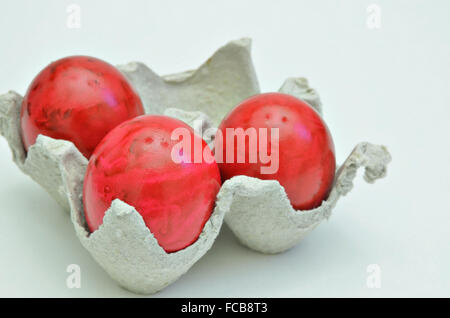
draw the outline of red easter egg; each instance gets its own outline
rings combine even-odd
[[[106,135],[95,150],[90,159],[85,176],[83,194],[86,221],[91,232],[95,231],[103,222],[104,215],[114,199],[119,199],[134,207],[157,240],[160,246],[167,252],[174,252],[184,248],[196,241],[213,210],[216,197],[221,185],[220,172],[209,147],[203,139],[196,135],[190,126],[176,119],[164,116],[144,115],[122,123]],[[180,148],[180,143],[185,137],[191,146],[191,150],[186,147]],[[183,138],[173,134],[178,129],[186,133]],[[211,161],[203,160],[203,154],[207,154]],[[195,158],[195,153],[200,154],[200,160]]]
[[[292,96],[279,93],[268,93],[254,96],[244,101],[232,110],[221,123],[215,142],[216,159],[218,163],[223,181],[238,175],[245,175],[262,179],[276,179],[283,186],[292,205],[295,209],[306,210],[319,206],[329,193],[334,179],[336,165],[333,140],[326,125],[318,113],[306,103]],[[237,128],[241,128],[240,133],[245,132],[244,137],[239,137]],[[243,144],[240,140],[245,140]]]
[[[21,118],[22,139],[26,150],[35,143],[37,136],[41,134],[57,139],[72,141],[81,153],[88,158],[97,145],[108,132],[119,124],[134,117],[144,114],[142,103],[139,97],[122,73],[110,64],[96,58],[84,56],[74,56],[60,59],[52,63],[42,70],[34,79],[30,85],[22,103]]]

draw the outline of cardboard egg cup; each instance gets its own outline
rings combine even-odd
[[[45,189],[70,215],[79,240],[97,262],[120,286],[138,294],[152,294],[171,284],[183,274],[209,250],[217,236],[224,220],[242,244],[262,253],[279,253],[291,248],[330,215],[340,196],[345,195],[352,189],[357,170],[361,167],[365,168],[365,180],[370,183],[386,175],[386,167],[392,158],[385,147],[364,142],[357,145],[345,161],[337,170],[332,190],[319,207],[308,211],[297,211],[293,209],[282,186],[276,180],[262,180],[245,176],[236,176],[224,182],[217,197],[215,208],[197,241],[185,249],[172,253],[166,253],[146,226],[140,214],[131,206],[117,199],[112,202],[99,229],[92,233],[88,231],[85,220],[82,199],[83,180],[88,161],[71,142],[39,135],[36,142],[26,153],[21,139],[20,124],[20,110],[23,96],[12,91],[0,96],[0,133],[7,139],[17,166]],[[260,92],[250,53],[250,39],[239,39],[224,46],[196,70],[160,77],[142,63],[135,62],[117,67],[123,72],[140,95],[147,114],[164,114],[181,119],[192,126],[200,119],[205,127],[216,127],[229,111],[243,100]],[[309,87],[306,78],[288,78],[279,90],[304,100],[321,114],[321,104],[317,92]]]

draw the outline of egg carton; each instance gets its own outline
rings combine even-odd
[[[391,158],[385,147],[364,142],[357,145],[337,171],[333,187],[329,196],[319,207],[308,211],[297,211],[293,209],[282,186],[276,180],[264,180],[243,176],[236,176],[224,182],[218,194],[215,208],[197,241],[185,249],[172,253],[166,253],[146,226],[140,214],[131,206],[118,199],[114,200],[105,214],[102,225],[93,233],[89,233],[84,216],[82,197],[83,181],[88,161],[71,142],[39,135],[35,144],[25,152],[20,133],[20,112],[22,96],[13,91],[0,96],[0,132],[7,140],[12,152],[14,162],[20,169],[43,187],[70,215],[77,236],[82,244],[102,268],[121,286],[130,291],[141,294],[152,294],[171,284],[190,269],[210,248],[218,235],[224,219],[232,231],[244,245],[264,253],[279,253],[293,246],[325,219],[329,217],[340,196],[347,194],[352,188],[357,169],[365,167],[365,181],[372,182],[386,175],[386,167]],[[142,63],[136,62],[118,66],[140,95],[147,114],[164,114],[183,120],[196,130],[216,127],[228,112],[241,101],[260,92],[250,53],[251,40],[246,38],[230,42],[218,50],[203,64],[197,69],[173,75],[159,76]],[[279,91],[293,95],[305,101],[321,114],[322,108],[319,96],[304,78],[288,78]],[[205,140],[212,146],[213,139]]]

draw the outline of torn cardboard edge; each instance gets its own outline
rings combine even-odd
[[[283,187],[275,180],[262,180],[245,176],[235,176],[223,184],[222,189],[225,193],[229,191],[232,198],[230,210],[225,216],[225,222],[243,245],[260,252],[270,254],[278,253],[288,250],[297,244],[311,231],[324,220],[329,218],[334,207],[341,196],[345,195],[352,189],[357,170],[361,167],[365,168],[365,179],[370,183],[386,175],[387,164],[391,161],[391,156],[385,147],[364,142],[357,145],[341,167],[337,171],[333,187],[327,199],[317,208],[305,211],[294,210]]]

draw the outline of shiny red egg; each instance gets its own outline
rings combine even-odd
[[[82,56],[72,56],[55,61],[42,70],[34,79],[30,85],[22,102],[21,115],[21,121],[22,139],[26,150],[35,143],[37,136],[40,134],[54,138],[72,141],[78,149],[88,159],[96,146],[108,132],[119,124],[134,117],[144,114],[144,110],[140,98],[122,74],[113,66],[101,60],[92,57]]]
[[[161,247],[167,252],[175,252],[188,246],[197,240],[213,210],[216,197],[221,185],[220,172],[209,147],[203,139],[196,135],[190,126],[176,119],[164,116],[144,115],[122,123],[105,136],[90,158],[84,181],[83,196],[85,216],[89,229],[92,233],[102,224],[104,215],[114,199],[119,199],[134,207],[141,216]],[[183,139],[190,141],[191,148],[179,146]],[[184,132],[183,136],[175,134],[176,130]],[[196,152],[202,156],[199,160],[195,158]],[[203,160],[203,154],[208,155],[209,160]]]
[[[336,168],[334,144],[328,128],[318,113],[306,103],[290,95],[278,93],[268,93],[254,96],[244,101],[232,110],[221,123],[215,142],[216,159],[219,165],[223,182],[231,177],[239,175],[245,175],[262,179],[276,179],[284,188],[293,207],[298,210],[308,210],[319,206],[323,200],[327,198],[333,183]]]

